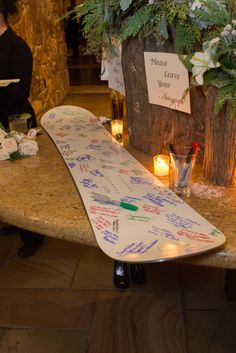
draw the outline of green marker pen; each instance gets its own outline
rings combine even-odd
[[[138,209],[138,207],[134,205],[128,203],[116,201],[114,200],[106,200],[106,203],[109,204],[110,204],[121,207],[121,208],[133,211],[137,211]]]
[[[127,209],[133,211],[137,211],[138,209],[138,207],[134,205],[128,203],[122,202],[120,202],[119,205],[121,208]]]

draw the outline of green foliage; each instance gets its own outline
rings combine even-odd
[[[23,158],[26,156],[20,155],[22,154],[18,151],[11,153],[10,156],[10,161],[15,162],[13,161],[18,160]]]
[[[227,102],[231,107],[233,117],[236,116],[236,81],[232,81],[229,85],[219,88],[218,94],[215,107],[215,112],[218,113],[224,106]]]
[[[176,27],[175,45],[176,53],[179,55],[189,54],[193,52],[198,42],[200,41],[201,37],[201,33],[199,27],[197,27],[197,25],[193,23],[188,23],[186,24],[182,23],[178,23]]]
[[[86,1],[82,7],[77,8],[77,15],[82,17],[83,25],[83,32],[84,36],[87,40],[88,45],[87,50],[88,53],[95,53],[95,55],[99,54],[101,49],[102,41],[103,43],[103,38],[106,32],[106,21],[104,21],[105,9],[103,1],[95,0],[90,1]]]
[[[105,48],[108,52],[112,52],[113,40],[124,40],[130,37],[138,36],[142,38],[151,33],[152,33],[167,40],[168,36],[167,27],[174,24],[174,22],[179,20],[183,21],[186,20],[187,0],[161,0],[157,1],[152,5],[148,4],[148,0],[125,0],[121,1],[115,0],[85,0],[83,6],[76,7],[76,15],[82,18],[83,34],[87,41],[87,53],[93,53],[99,58],[101,55],[101,48]]]
[[[206,73],[204,77],[204,82],[206,86],[213,86],[217,88],[218,88],[218,93],[216,101],[215,110],[216,113],[219,113],[226,103],[230,103],[233,115],[234,116],[236,116],[236,80],[231,77],[233,76],[231,76],[225,72],[219,69],[215,70],[211,70]]]
[[[211,85],[217,88],[222,88],[226,86],[231,85],[233,81],[231,77],[226,73],[222,71],[219,69],[215,70],[211,70],[206,73],[204,77],[204,82],[206,86],[210,86]]]
[[[214,24],[214,26],[224,26],[228,23],[230,22],[231,18],[229,8],[224,5],[218,0],[219,1],[213,0],[202,0],[203,5],[202,9],[197,10],[196,13],[197,16],[200,20],[210,24]]]
[[[123,11],[126,11],[128,9],[132,2],[132,0],[120,0],[120,6]]]
[[[154,16],[151,6],[147,4],[136,11],[134,15],[128,19],[126,23],[124,23],[122,31],[120,37],[123,41],[129,37],[134,37],[139,34],[140,31],[151,22],[153,24]]]
[[[202,82],[197,76],[198,62],[193,65],[190,61],[196,51],[205,56],[206,50],[203,43],[207,42],[212,43],[213,48],[209,48],[210,59],[203,63],[204,85],[213,85],[219,89],[219,94],[216,106],[217,111],[223,107],[226,102],[230,103],[234,112],[236,105],[236,39],[229,40],[222,35],[226,25],[231,24],[236,31],[236,25],[232,21],[235,17],[235,0],[200,0],[201,8],[192,0],[155,0],[152,5],[146,0],[85,0],[83,4],[76,7],[75,14],[82,18],[83,34],[87,41],[87,53],[93,53],[100,60],[103,48],[108,55],[112,55],[114,46],[131,37],[137,37],[141,39],[151,34],[159,41],[171,40],[174,34],[174,43],[176,52],[188,70],[196,74],[191,81],[190,88]],[[211,61],[217,66],[213,67]]]

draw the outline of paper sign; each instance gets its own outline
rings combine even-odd
[[[145,65],[147,82],[149,101],[149,103],[158,105],[185,112],[186,113],[191,114],[190,97],[189,92],[183,100],[184,91],[189,87],[189,80],[188,71],[180,61],[177,55],[170,53],[148,52],[144,52]]]
[[[108,84],[109,88],[113,89],[122,94],[123,95],[125,95],[125,90],[123,74],[121,59],[121,46],[115,48],[115,56],[111,58],[102,60],[101,75],[101,80],[108,80]]]

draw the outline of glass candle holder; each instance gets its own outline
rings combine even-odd
[[[111,121],[111,132],[113,137],[115,137],[118,142],[122,143],[123,141],[123,121],[121,120],[116,119],[116,120]]]
[[[168,176],[169,174],[169,156],[165,155],[157,155],[153,157],[154,173],[155,176]]]
[[[21,132],[25,133],[27,130],[27,118],[22,117],[22,114],[13,114],[15,115],[11,115],[8,117],[9,129],[10,131],[14,131]]]

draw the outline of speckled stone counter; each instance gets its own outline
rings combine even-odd
[[[53,237],[92,246],[98,246],[96,241],[79,194],[67,168],[53,143],[44,131],[37,139],[39,146],[39,155],[25,158],[14,162],[6,161],[0,161],[0,220],[19,227]],[[185,201],[224,233],[227,239],[226,245],[203,255],[186,258],[184,262],[202,265],[236,269],[236,188],[225,189],[225,197],[210,199],[202,199],[192,196]],[[152,158],[145,154],[127,145],[126,148],[148,169],[152,172]],[[165,184],[168,180],[162,180]]]

